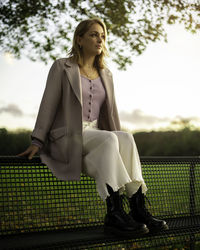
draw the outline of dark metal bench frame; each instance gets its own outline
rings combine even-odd
[[[169,223],[170,230],[156,233],[150,233],[144,236],[129,238],[117,238],[111,235],[105,235],[103,232],[103,222],[106,211],[105,203],[102,202],[96,191],[95,182],[92,178],[82,175],[81,182],[72,181],[68,182],[60,181],[54,177],[47,167],[41,163],[39,157],[35,157],[30,161],[26,159],[5,156],[0,158],[0,226],[1,230],[0,235],[0,246],[4,249],[107,249],[144,249],[153,248],[161,246],[172,246],[180,243],[188,245],[191,249],[195,249],[195,244],[200,244],[200,157],[141,157],[143,175],[149,189],[147,196],[151,203],[150,211],[156,216],[164,219]],[[130,208],[126,206],[127,213]]]

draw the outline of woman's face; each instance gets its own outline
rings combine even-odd
[[[81,47],[83,52],[83,55],[87,55],[92,56],[100,55],[102,51],[105,41],[105,36],[104,31],[101,25],[97,23],[94,23],[90,28],[82,37],[78,37],[78,43]]]

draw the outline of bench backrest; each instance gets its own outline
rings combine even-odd
[[[95,182],[92,178],[82,175],[80,182],[72,181],[67,182],[61,181],[54,177],[48,168],[36,157],[31,161],[14,157],[0,157],[0,235],[34,232],[63,229],[74,230],[78,228],[102,226],[106,210],[105,204],[97,194]],[[150,210],[156,216],[162,218],[173,218],[200,215],[200,157],[187,157],[182,158],[176,157],[161,158],[155,157],[141,157],[143,176],[148,187],[147,196],[151,204]]]

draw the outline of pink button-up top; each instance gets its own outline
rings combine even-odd
[[[98,120],[99,115],[101,106],[105,99],[106,93],[100,77],[97,78],[93,80],[91,80],[81,75],[82,93],[82,99],[83,107],[82,109],[83,121],[91,121]]]

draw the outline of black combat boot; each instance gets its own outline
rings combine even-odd
[[[122,203],[122,200],[119,194],[119,191],[115,192],[113,191],[111,187],[107,185],[110,196],[106,199],[107,209],[107,213],[105,217],[104,230],[106,233],[110,233],[119,236],[127,237],[142,234],[148,233],[149,231],[146,225],[142,223],[139,223],[133,220],[133,218],[124,211]]]
[[[163,220],[158,219],[152,216],[149,212],[145,206],[145,198],[143,192],[142,194],[141,186],[138,191],[129,199],[130,203],[130,206],[131,210],[129,214],[135,221],[146,224],[150,232],[154,232],[168,229],[168,227],[167,223]]]

